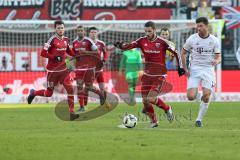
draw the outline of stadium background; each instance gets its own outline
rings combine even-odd
[[[222,49],[222,56],[223,60],[222,65],[222,92],[228,94],[221,100],[228,101],[240,101],[240,62],[237,61],[235,54],[239,46],[240,38],[240,33],[239,24],[231,25],[226,25],[235,19],[233,19],[224,15],[230,11],[226,9],[226,6],[234,8],[240,12],[239,1],[235,0],[225,0],[220,2],[214,0],[208,1],[184,0],[180,1],[170,0],[157,0],[147,1],[141,0],[129,2],[125,1],[106,0],[100,1],[89,0],[81,1],[73,0],[69,1],[53,0],[45,0],[32,1],[0,1],[0,12],[1,10],[0,20],[54,20],[58,19],[69,20],[147,20],[151,19],[156,20],[187,19],[193,19],[199,16],[206,16],[210,19],[218,18],[215,15],[220,14],[225,20],[225,29],[223,30]],[[20,41],[16,38],[14,38],[14,34],[9,34],[12,38],[8,41],[2,40],[6,37],[5,33],[0,31],[1,46],[0,55],[0,65],[1,69],[0,76],[0,102],[3,103],[25,102],[21,95],[27,95],[31,86],[37,86],[44,81],[45,77],[44,67],[45,65],[45,60],[38,55],[41,48],[35,48],[36,52],[33,52],[27,48],[14,48],[14,44],[22,43],[22,45],[29,42]],[[118,64],[121,55],[117,58],[110,55],[109,58],[114,64]],[[186,82],[176,90],[172,92],[185,92]],[[117,52],[110,43],[108,45],[109,52]],[[111,80],[111,76],[106,72],[106,84]],[[205,15],[201,15],[203,9],[206,9]],[[113,88],[108,89],[109,92],[115,92]],[[24,27],[24,24],[18,26],[19,28]],[[204,2],[206,2],[208,6],[203,6]],[[7,62],[4,66],[4,57]],[[171,71],[170,74],[174,74],[175,71]],[[12,49],[8,51],[9,45]],[[25,25],[25,28],[32,27]],[[108,64],[107,69],[111,69]],[[21,33],[17,35],[20,37]]]

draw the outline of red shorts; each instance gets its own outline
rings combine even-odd
[[[58,85],[59,82],[61,84],[66,83],[71,83],[71,82],[70,78],[71,79],[69,75],[70,73],[70,71],[66,69],[66,70],[58,72],[49,72],[48,70],[47,75],[47,88],[53,88],[57,85]]]
[[[103,71],[98,71],[95,73],[96,81],[99,83],[104,83],[104,80]]]
[[[172,90],[172,85],[166,82],[166,81],[165,77],[161,76],[149,76],[145,74],[142,77],[142,82],[141,91],[142,97],[146,97],[149,93],[151,91],[155,91],[159,94],[162,94],[168,92]]]
[[[86,70],[78,70],[74,73],[76,73],[76,80],[83,80],[85,84],[89,84],[89,85],[93,84],[93,83],[95,79],[95,69],[88,69]]]

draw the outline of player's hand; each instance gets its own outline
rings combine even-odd
[[[123,72],[121,71],[119,71],[118,74],[119,77],[123,76]]]
[[[219,61],[215,59],[212,61],[212,65],[215,66],[220,63],[219,62]]]
[[[74,66],[72,66],[69,59],[67,59],[69,58],[65,59],[65,63],[67,68],[71,71],[74,71]]]
[[[144,72],[145,71],[141,70],[138,72],[138,76],[141,78],[143,76]]]
[[[185,74],[187,72],[182,68],[178,68],[178,73],[179,77]]]
[[[55,55],[54,60],[58,62],[62,62],[63,58],[60,56],[56,56]]]
[[[50,45],[47,43],[45,43],[43,49],[47,51],[51,45]]]
[[[122,47],[123,43],[124,42],[115,42],[114,45],[115,47],[120,48]]]

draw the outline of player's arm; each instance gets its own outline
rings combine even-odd
[[[218,64],[221,63],[221,54],[219,53],[215,53],[215,57],[212,63],[213,67],[214,66]]]
[[[122,54],[121,61],[120,62],[119,71],[122,72],[123,72],[126,65],[126,55],[124,54]]]
[[[188,77],[189,76],[189,72],[188,70],[186,58],[188,53],[190,50],[192,46],[192,42],[193,42],[192,36],[190,36],[186,41],[184,45],[183,46],[182,50],[181,51],[181,56],[183,67],[185,71],[185,75]]]
[[[181,51],[181,57],[184,70],[185,69],[187,69],[186,60],[187,52],[183,47]]]
[[[41,54],[39,54],[43,57],[48,58],[53,58],[53,55],[52,57],[50,53],[49,55],[49,51],[51,47],[52,46],[48,43],[45,43],[41,51]]]
[[[67,50],[66,51],[69,56],[73,57],[75,54],[74,50],[70,47],[70,44],[67,45]]]
[[[216,38],[214,51],[215,55],[214,60],[213,59],[212,65],[214,66],[220,63],[221,63],[221,55],[220,51],[221,53],[220,45],[220,41],[217,39]]]
[[[140,48],[139,44],[139,40],[137,40],[130,43],[124,42],[115,42],[114,45],[116,47],[123,50],[127,50],[135,48]]]
[[[180,53],[175,50],[174,50],[170,47],[169,46],[167,50],[173,54],[176,58],[177,62],[178,72],[179,76],[181,76],[185,74],[185,69],[183,67],[182,59]]]
[[[102,48],[103,56],[103,61],[106,62],[108,57],[107,49],[105,43],[103,43],[103,50]]]
[[[97,46],[93,43],[91,43],[91,50],[90,51],[86,50],[79,50],[79,52],[83,53],[81,54],[92,55],[98,55],[98,53],[99,51]]]

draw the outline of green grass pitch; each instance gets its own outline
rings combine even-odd
[[[54,104],[34,104],[30,105],[18,104],[7,105],[3,104],[0,105],[0,159],[3,160],[64,160],[70,159],[95,160],[106,160],[110,159],[119,160],[131,159],[136,160],[164,160],[168,159],[187,160],[204,160],[208,159],[227,160],[240,160],[240,103],[232,103],[216,102],[211,104],[207,114],[204,119],[204,127],[200,128],[195,128],[194,123],[198,110],[198,103],[170,103],[173,107],[176,120],[171,124],[165,119],[164,112],[159,109],[155,108],[160,119],[160,124],[158,128],[150,129],[148,119],[140,113],[142,108],[141,103],[134,107],[121,104],[113,111],[99,118],[84,122],[80,121],[72,122],[61,121],[54,115]],[[134,129],[124,129],[116,127],[121,123],[121,117],[126,111],[134,114],[139,117],[139,123]],[[95,104],[91,104],[90,108]]]

